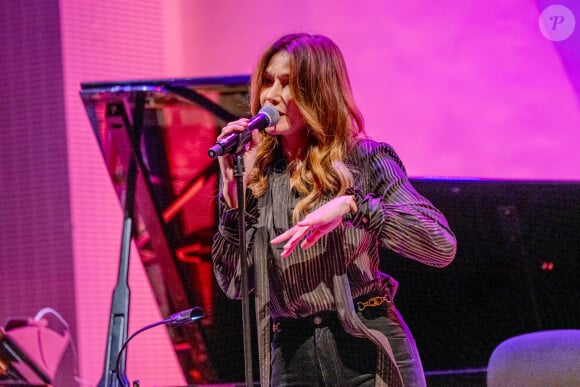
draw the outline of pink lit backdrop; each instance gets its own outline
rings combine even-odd
[[[113,192],[95,140],[78,95],[80,81],[248,74],[259,53],[282,33],[297,31],[328,34],[343,48],[356,97],[366,119],[369,135],[394,144],[412,176],[438,176],[516,179],[580,179],[580,116],[577,85],[571,81],[570,64],[579,63],[569,52],[580,52],[578,29],[568,40],[560,43],[547,40],[538,29],[539,12],[550,3],[527,0],[472,2],[458,0],[445,2],[417,1],[315,1],[141,0],[119,1],[60,0],[61,24],[68,149],[77,313],[77,331],[81,377],[91,385],[96,383],[102,372],[110,300],[118,262],[122,211]],[[129,353],[128,376],[140,378],[143,386],[184,384],[165,331],[161,327],[134,342]],[[131,268],[132,303],[130,332],[161,318],[138,258],[133,256]]]
[[[184,25],[183,60],[185,64],[183,75],[217,75],[249,72],[256,58],[264,47],[284,32],[301,31],[327,34],[341,46],[347,61],[355,94],[366,118],[368,131],[372,136],[390,142],[399,152],[412,175],[421,176],[428,175],[516,179],[579,179],[580,154],[576,150],[580,144],[580,113],[578,96],[564,67],[559,45],[580,53],[580,38],[577,29],[567,41],[560,43],[549,41],[541,33],[537,24],[541,10],[533,0],[470,2],[386,1],[350,2],[345,1],[239,2],[218,1],[184,2],[184,15],[204,15],[201,19],[189,19]],[[542,2],[548,5],[566,2]],[[578,53],[573,59],[580,65]]]

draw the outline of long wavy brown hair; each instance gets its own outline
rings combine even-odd
[[[344,58],[338,46],[326,36],[301,33],[284,35],[270,46],[262,56],[255,68],[251,78],[250,93],[250,106],[252,114],[256,114],[261,107],[260,94],[264,73],[272,57],[280,51],[288,52],[290,59],[290,70],[289,87],[295,102],[307,125],[308,139],[308,150],[305,159],[290,164],[290,180],[302,199],[296,205],[293,215],[294,223],[325,198],[339,196],[354,182],[351,171],[345,166],[344,161],[348,151],[364,133],[364,123],[361,113],[355,104]],[[262,132],[256,160],[248,185],[254,195],[259,197],[266,193],[268,183],[268,168],[278,159],[282,157],[279,138]]]

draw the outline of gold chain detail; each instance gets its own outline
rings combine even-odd
[[[366,301],[361,301],[357,302],[357,307],[358,311],[362,311],[366,309],[368,307],[375,307],[387,302],[387,296],[377,296],[375,297],[370,298]]]

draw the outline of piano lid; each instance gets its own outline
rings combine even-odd
[[[215,285],[210,258],[212,238],[217,226],[216,198],[219,168],[216,161],[208,156],[207,151],[226,122],[249,115],[248,100],[249,76],[82,83],[80,94],[114,188],[121,204],[126,202],[127,174],[132,156],[137,168],[133,238],[155,294],[163,317],[196,306],[202,307],[206,314],[205,318],[171,335],[175,348],[189,383],[202,383],[219,381],[216,375],[230,373],[234,380],[243,380],[242,368],[239,375],[232,371],[232,363],[240,363],[239,353],[231,349],[240,343],[226,344],[224,332],[241,332],[236,326],[241,318],[236,306],[231,306]],[[230,324],[226,330],[222,324]]]

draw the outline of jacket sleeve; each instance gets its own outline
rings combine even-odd
[[[218,230],[214,236],[211,253],[215,278],[220,288],[228,298],[237,299],[241,298],[241,276],[240,253],[240,243],[238,221],[238,216],[239,212],[237,208],[229,208],[225,201],[220,195],[218,199],[218,211],[219,217]],[[246,197],[246,211],[245,215],[246,229],[246,246],[251,246],[257,220],[258,208],[257,199],[248,191]],[[249,252],[250,248],[246,248],[246,256],[248,260],[248,285],[250,290],[254,288],[253,279],[253,260]]]
[[[456,239],[445,217],[431,202],[416,191],[407,176],[403,165],[393,149],[387,144],[368,141],[363,143],[360,155],[354,159],[354,167],[359,173],[356,184],[346,192],[354,195],[358,211],[345,220],[353,226],[374,234],[382,246],[386,247],[403,256],[436,267],[444,267],[451,263],[456,254]]]

